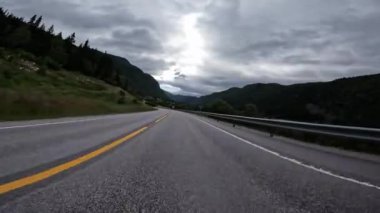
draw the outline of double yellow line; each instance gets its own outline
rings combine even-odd
[[[25,177],[6,183],[0,185],[0,195],[4,194],[11,191],[33,184],[44,180],[60,173],[74,167],[86,162],[111,150],[142,133],[155,124],[161,121],[169,115],[167,114],[157,119],[153,122],[131,133],[124,137],[118,139],[96,150],[74,159],[51,168],[29,176]]]

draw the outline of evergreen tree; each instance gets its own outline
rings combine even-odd
[[[85,48],[89,48],[89,42],[88,38],[85,42],[83,47]]]
[[[76,40],[76,36],[75,33],[73,33],[65,39],[71,44],[75,44]]]
[[[217,113],[229,114],[233,114],[235,110],[234,109],[229,103],[221,99],[217,99],[217,100],[212,102],[207,105],[206,104],[205,110]]]
[[[112,80],[109,78],[112,78],[114,70],[114,65],[112,60],[107,54],[103,54],[98,64],[98,67],[95,74],[96,76],[97,77],[104,80]]]
[[[31,38],[31,34],[27,26],[21,26],[8,35],[7,40],[8,45],[9,45],[12,47],[21,47],[25,45],[29,42]]]
[[[54,25],[51,25],[48,30],[48,32],[49,34],[54,35]]]
[[[54,60],[61,64],[66,64],[67,60],[67,55],[65,47],[64,42],[61,37],[54,37],[51,41],[51,46],[49,54]]]
[[[5,17],[6,15],[6,11],[4,11],[4,9],[0,7],[0,15],[1,17]]]
[[[258,114],[258,110],[256,105],[254,104],[246,104],[244,105],[244,109],[243,113],[248,116],[257,116]]]
[[[28,23],[30,25],[34,25],[35,22],[37,18],[37,15],[34,15],[34,17],[33,15]]]
[[[40,16],[33,24],[34,27],[38,28],[40,25],[42,21],[42,16]]]
[[[45,27],[46,29],[45,24],[42,24],[40,27],[41,30],[45,31]]]

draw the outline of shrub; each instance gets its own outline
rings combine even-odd
[[[43,75],[43,76],[47,74],[47,70],[46,66],[42,66],[37,70],[37,74],[42,75]]]
[[[135,104],[139,104],[141,102],[137,99],[133,99],[132,102]]]
[[[6,53],[4,49],[5,48],[0,48],[0,58],[5,58],[6,57]]]
[[[38,64],[54,70],[59,70],[61,69],[61,65],[51,58],[49,57],[42,57],[44,58],[39,58],[37,61]]]
[[[258,114],[258,110],[256,105],[254,104],[246,104],[244,107],[244,115],[249,116],[257,116]]]
[[[125,104],[126,102],[126,101],[125,97],[119,97],[119,99],[117,101],[118,104]]]
[[[5,69],[3,72],[3,74],[4,78],[9,79],[13,78],[12,77],[11,71],[9,69]]]
[[[119,93],[119,97],[117,101],[118,104],[125,104],[126,102],[126,93],[122,90],[120,90]]]
[[[225,101],[220,99],[213,102],[205,107],[205,110],[208,111],[216,113],[229,114],[234,114],[235,112],[234,108],[228,103]]]
[[[126,97],[126,95],[125,91],[121,90],[120,89],[119,94],[121,97]]]
[[[19,52],[18,50],[18,56],[23,59],[30,61],[36,61],[36,57],[32,54],[31,53],[20,50]]]
[[[45,57],[45,63],[48,68],[55,70],[59,70],[61,69],[61,65],[51,58],[49,57]]]

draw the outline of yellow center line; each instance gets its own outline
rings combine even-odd
[[[0,185],[0,195],[20,188],[29,185],[39,182],[69,169],[79,165],[96,157],[106,152],[135,137],[143,132],[149,128],[145,126],[131,133],[126,136],[116,140],[96,150],[75,159],[59,165],[38,173],[19,179]],[[157,123],[168,116],[166,115],[155,121]]]
[[[167,114],[162,117],[156,120],[155,123],[157,123],[164,119],[169,115]]]

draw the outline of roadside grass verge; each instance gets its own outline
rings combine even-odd
[[[70,72],[63,70],[50,70],[43,67],[30,60],[30,55],[27,59],[20,54],[10,53],[3,50],[0,56],[0,121],[61,117],[68,116],[92,115],[135,112],[153,110],[153,108],[141,103],[134,97],[120,88],[112,86],[102,81],[74,72]]]

